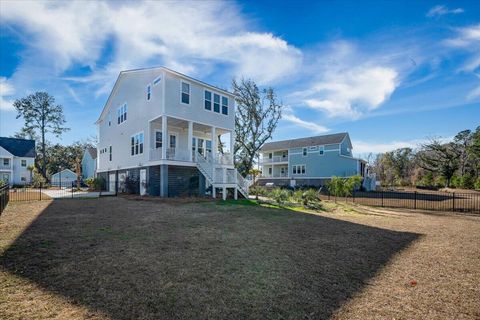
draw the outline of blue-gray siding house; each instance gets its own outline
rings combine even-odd
[[[97,168],[97,149],[93,147],[89,147],[85,149],[81,164],[82,168],[82,178],[85,179],[91,178],[95,177]]]
[[[340,133],[266,143],[260,150],[260,163],[262,174],[258,182],[261,186],[270,183],[279,186],[322,186],[334,176],[347,177],[358,175],[365,177],[367,174],[366,161],[353,157],[352,151],[353,147],[348,133]]]
[[[69,169],[65,169],[61,171],[56,173],[51,176],[51,185],[54,186],[67,188],[70,187],[76,182],[77,178],[77,174],[71,170]]]

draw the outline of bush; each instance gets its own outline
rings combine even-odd
[[[480,176],[475,182],[474,187],[476,190],[480,190]]]
[[[353,192],[353,191],[357,190],[361,187],[363,179],[361,176],[357,175],[353,176],[352,176],[347,179],[344,184],[344,195],[347,196],[351,196]]]
[[[264,196],[265,196],[269,193],[267,191],[264,187],[258,186],[253,186],[249,188],[249,193],[253,195]]]
[[[47,182],[45,178],[39,173],[35,170],[34,169],[32,180],[32,186],[35,188],[47,187]]]
[[[90,189],[95,190],[102,190],[104,186],[104,180],[100,178],[96,177],[98,178],[89,178],[85,180],[85,182]]]
[[[462,188],[469,189],[473,189],[474,187],[475,182],[473,177],[469,174],[466,174],[462,176],[460,180],[460,187]]]
[[[278,204],[281,205],[285,203],[290,198],[291,194],[292,193],[288,190],[279,188],[274,188],[270,194],[271,198]]]
[[[318,202],[319,200],[316,190],[312,189],[308,189],[302,193],[302,204],[306,207],[307,207],[313,203]]]
[[[303,195],[304,191],[299,189],[295,191],[294,191],[292,195],[292,197],[293,201],[298,203],[302,203],[303,199]]]

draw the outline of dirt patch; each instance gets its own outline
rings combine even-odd
[[[10,203],[0,219],[0,318],[11,319],[247,319],[478,319],[480,315],[480,248],[480,217],[443,214],[431,214],[355,206],[332,207],[330,212],[310,214],[250,205],[220,205],[211,201],[135,201],[118,197],[98,199]]]

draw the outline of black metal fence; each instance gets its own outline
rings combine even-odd
[[[364,205],[385,207],[430,210],[441,211],[466,212],[480,213],[480,194],[476,193],[458,193],[436,192],[408,192],[386,191],[371,191],[367,192],[359,191],[354,191],[351,197],[344,198],[345,200]],[[327,194],[324,198],[333,199],[335,196]]]
[[[5,185],[0,187],[0,216],[3,212],[3,211],[8,203],[9,201],[9,186],[7,185]]]

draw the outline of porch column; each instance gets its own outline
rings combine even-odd
[[[168,116],[164,115],[163,114],[162,119],[162,151],[161,149],[162,155],[162,159],[166,159],[167,155],[168,139],[167,117]]]
[[[211,138],[212,144],[211,142],[212,153],[213,159],[216,160],[216,156],[218,152],[217,143],[216,128],[212,126],[211,129]]]
[[[188,123],[188,139],[187,143],[188,147],[188,151],[189,157],[188,156],[189,161],[193,161],[192,143],[193,135],[193,123],[194,122],[190,121]]]
[[[238,189],[236,186],[234,189],[234,199],[237,200],[238,200]]]
[[[162,165],[160,165],[160,196],[163,197],[168,197],[168,165],[164,164]]]
[[[230,134],[230,152],[232,156],[232,163],[233,161],[234,148],[235,142],[235,131],[231,131]]]

